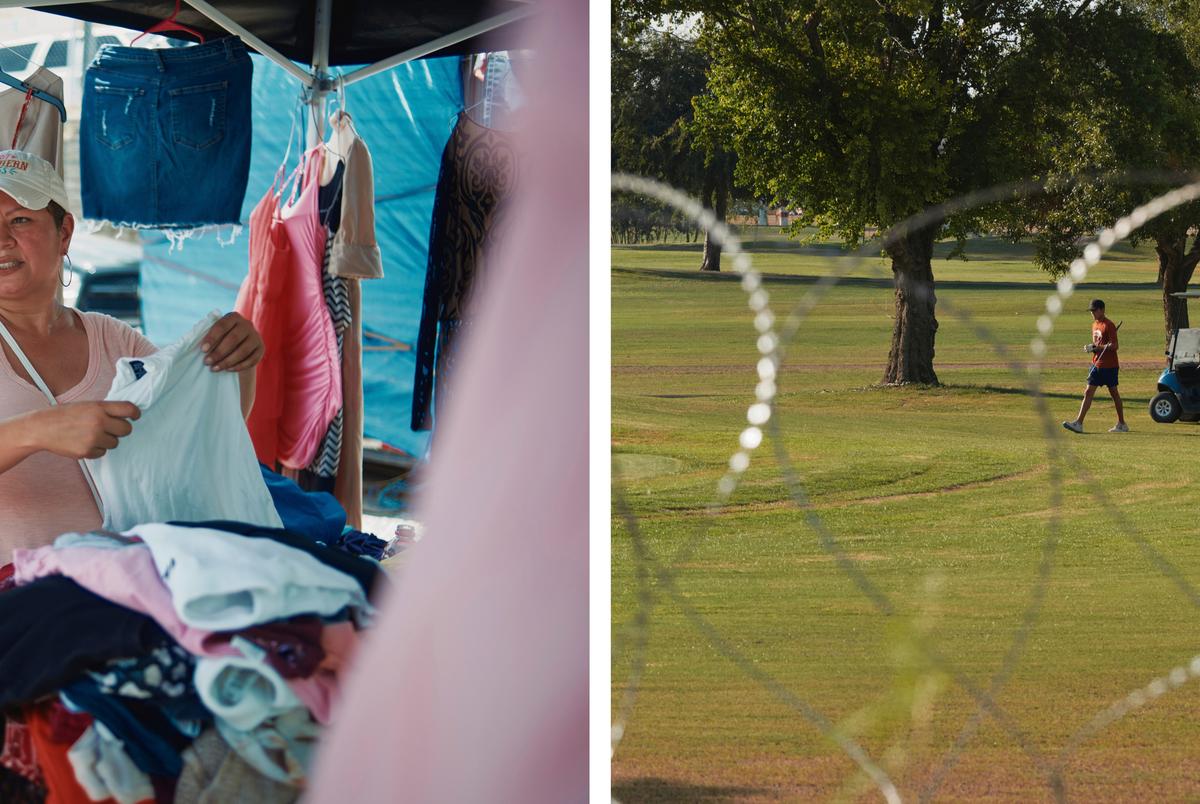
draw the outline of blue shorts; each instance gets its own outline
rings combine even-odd
[[[1118,387],[1118,376],[1119,368],[1115,367],[1111,368],[1102,368],[1093,366],[1088,375],[1087,382],[1088,386],[1095,386]]]
[[[251,137],[251,90],[252,64],[244,44],[234,36],[177,49],[152,49],[106,45],[101,47],[85,75],[80,134],[80,151],[83,216],[122,225],[141,227],[184,228],[239,222],[249,174]]]

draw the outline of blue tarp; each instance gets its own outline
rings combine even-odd
[[[421,310],[431,216],[442,151],[463,104],[458,58],[450,57],[411,62],[345,88],[346,107],[373,157],[376,198],[376,231],[383,258],[385,279],[363,281],[365,434],[417,457],[424,453],[429,434],[410,430],[411,395],[416,352],[394,350],[372,334],[415,346]],[[215,232],[189,239],[173,251],[161,233],[146,231],[141,286],[146,336],[161,346],[177,339],[211,309],[232,310],[241,281],[247,273],[248,228],[230,245],[221,245]],[[272,183],[285,152],[300,92],[300,83],[268,60],[254,54],[253,109],[253,140],[250,178],[242,213],[242,224]],[[295,165],[299,147],[293,144],[289,168]]]

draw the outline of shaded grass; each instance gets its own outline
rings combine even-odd
[[[891,280],[882,261],[858,268],[817,307],[788,351],[776,411],[784,448],[826,526],[898,609],[884,618],[830,559],[788,495],[768,438],[727,509],[711,520],[704,515],[752,402],[756,353],[750,315],[736,278],[699,276],[696,248],[613,248],[613,452],[624,495],[653,554],[665,560],[695,538],[697,547],[675,581],[680,594],[752,662],[853,734],[912,799],[974,711],[973,702],[914,647],[925,638],[981,687],[1000,666],[1028,605],[1052,514],[1047,443],[1022,381],[946,307],[966,309],[1021,361],[1052,284],[1031,266],[1027,249],[982,240],[971,245],[979,259],[934,262],[940,303],[936,367],[944,388],[879,389],[891,333]],[[813,728],[721,657],[656,584],[647,663],[636,707],[613,763],[614,790],[629,800],[769,800],[867,796],[853,764]],[[1194,637],[1200,613],[1156,571],[1073,474],[1063,486],[1061,542],[1042,615],[999,701],[1035,750],[1052,757],[1097,711],[1200,651]],[[1200,583],[1200,550],[1188,497],[1200,427],[1153,425],[1144,411],[1162,364],[1163,333],[1153,254],[1126,249],[1098,266],[1070,302],[1052,337],[1042,381],[1056,420],[1074,417],[1086,372],[1087,298],[1100,294],[1121,328],[1122,392],[1133,433],[1111,437],[1112,403],[1101,393],[1087,423],[1090,434],[1066,442],[1130,522],[1193,583]],[[1200,709],[1200,686],[1185,685],[1088,741],[1066,768],[1072,798],[1200,797],[1200,763],[1189,749]],[[993,721],[987,719],[941,791],[941,799],[1046,800],[1050,792],[1036,766]],[[779,241],[753,251],[777,315],[782,315],[842,259],[832,248],[799,247]],[[626,628],[636,609],[635,557],[625,524],[613,516],[614,701],[620,696],[633,654]]]

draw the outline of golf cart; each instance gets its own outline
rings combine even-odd
[[[1158,393],[1150,401],[1149,410],[1151,418],[1157,423],[1172,423],[1178,420],[1189,421],[1200,421],[1200,328],[1177,329],[1172,335],[1166,352],[1167,366],[1158,380]]]

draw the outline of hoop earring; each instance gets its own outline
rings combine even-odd
[[[69,286],[73,280],[73,265],[68,254],[63,256],[67,263],[67,270],[68,278],[66,282],[63,282],[60,274],[60,284],[65,288]]]

